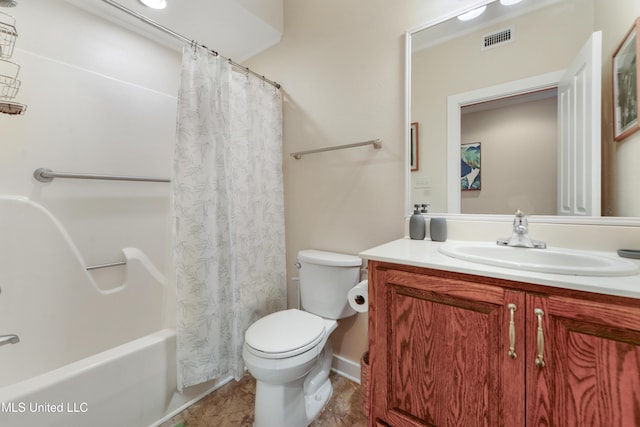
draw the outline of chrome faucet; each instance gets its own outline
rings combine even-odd
[[[498,245],[529,248],[536,248],[543,249],[547,246],[545,242],[533,240],[529,237],[528,230],[528,222],[525,214],[521,211],[517,209],[513,223],[513,231],[510,238],[502,238],[497,240]]]
[[[0,346],[8,344],[15,344],[19,342],[20,340],[18,336],[16,335],[10,334],[12,335],[0,335]]]

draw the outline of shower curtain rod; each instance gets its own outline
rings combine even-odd
[[[181,40],[188,44],[197,46],[206,50],[215,56],[217,56],[229,62],[233,66],[255,76],[279,89],[282,88],[280,84],[265,77],[247,68],[221,55],[217,52],[182,35],[158,23],[151,19],[128,8],[113,0],[100,0],[105,3],[116,8],[129,15],[140,20],[145,23],[154,27],[177,39]]]

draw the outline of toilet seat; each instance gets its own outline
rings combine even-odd
[[[310,350],[321,342],[325,334],[325,321],[320,317],[310,313],[295,309],[290,309],[270,314],[254,322],[247,330],[245,334],[245,341],[250,352],[259,357],[274,359],[281,359],[295,356]]]

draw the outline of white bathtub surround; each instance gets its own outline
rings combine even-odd
[[[175,335],[174,330],[162,330],[164,297],[166,290],[166,279],[141,249],[123,247],[121,256],[127,265],[120,267],[121,279],[116,285],[107,287],[86,270],[87,262],[62,223],[45,207],[25,197],[17,196],[0,196],[0,236],[4,237],[0,250],[0,323],[3,329],[20,336],[21,342],[0,348],[0,366],[4,366],[0,380],[0,425],[25,427],[56,426],[72,427],[126,425],[148,425],[168,415],[212,388],[211,384],[178,395],[176,386]],[[141,316],[141,308],[148,310]]]
[[[120,256],[128,263],[124,267],[114,267],[120,270],[120,280],[111,286],[106,286],[86,270],[87,263],[62,223],[45,207],[25,197],[15,196],[0,196],[0,234],[2,241],[0,248],[0,320],[1,334],[17,334],[21,340],[18,344],[3,346],[0,350],[0,366],[7,367],[0,376],[0,387],[7,386],[79,360],[161,329],[163,324],[163,308],[166,289],[166,279],[139,248],[123,248]],[[147,310],[144,315],[140,315],[141,306]]]
[[[174,258],[177,292],[178,388],[231,374],[238,380],[245,372],[241,355],[245,329],[256,319],[286,306],[285,287],[286,283],[282,167],[282,110],[280,92],[257,79],[232,71],[230,64],[200,48],[186,47],[183,52],[183,66],[178,113],[178,134],[174,158]]]

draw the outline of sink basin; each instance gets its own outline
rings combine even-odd
[[[515,269],[548,273],[587,276],[625,276],[638,274],[640,270],[639,265],[632,261],[602,253],[557,248],[535,249],[499,246],[493,242],[447,242],[440,246],[439,251],[445,255],[466,261]]]

